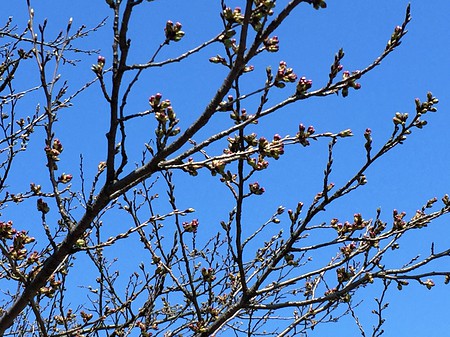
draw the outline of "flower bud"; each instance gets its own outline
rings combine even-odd
[[[43,213],[43,214],[47,214],[50,210],[50,209],[47,203],[41,198],[40,197],[37,201],[37,210]]]
[[[258,195],[262,195],[265,191],[265,190],[262,186],[261,188],[258,182],[253,182],[255,183],[249,184],[250,192],[253,194]]]
[[[190,222],[185,222],[182,224],[185,231],[191,233],[196,233],[199,225],[199,223],[197,219],[194,219]]]
[[[72,180],[72,176],[71,174],[67,174],[63,173],[62,175],[58,177],[58,182],[64,184],[65,184],[71,181]]]

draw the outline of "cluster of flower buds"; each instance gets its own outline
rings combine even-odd
[[[267,38],[263,41],[265,48],[268,52],[277,52],[279,49],[279,40],[277,36],[273,36],[275,37]]]
[[[196,233],[199,225],[199,223],[197,219],[193,219],[192,221],[188,222],[183,222],[183,224],[182,224],[185,231],[191,233]]]
[[[152,258],[151,264],[156,264],[156,265],[160,263],[161,262],[161,258],[159,256],[155,255],[153,255]]]
[[[254,13],[255,15],[255,12],[261,12],[265,14],[266,15],[271,15],[273,14],[273,10],[272,10],[275,6],[276,5],[276,1],[274,0],[255,0],[253,1],[256,7]]]
[[[439,100],[435,97],[433,96],[431,92],[427,92],[427,100],[426,102],[422,102],[417,98],[415,99],[416,111],[417,114],[420,115],[424,114],[428,112],[437,112],[437,108],[433,105],[439,103]]]
[[[240,113],[235,112],[237,111],[232,110],[232,114],[231,112],[230,117],[233,120],[235,120],[235,124],[238,124],[242,122],[246,121],[251,117],[253,117],[253,115],[251,115],[247,114],[247,110],[244,108],[242,109],[241,109]],[[255,124],[259,123],[258,122],[257,120],[254,120],[250,123]]]
[[[262,137],[259,139],[257,139],[257,134],[253,133],[243,137],[245,144],[245,150],[250,148],[255,149],[252,147],[258,146],[258,154],[257,158],[247,157],[247,163],[255,170],[259,171],[267,168],[269,164],[267,160],[264,159],[267,157],[277,159],[284,153],[284,144],[281,137],[277,134],[274,136],[272,141],[268,141],[266,138]],[[228,137],[228,148],[224,150],[224,153],[227,154],[237,153],[242,150],[241,147],[241,139],[238,135],[233,137]],[[230,179],[224,179],[227,181]]]
[[[227,65],[226,59],[219,55],[209,58],[209,60],[211,63]]]
[[[222,15],[225,20],[230,24],[242,24],[244,19],[244,15],[242,14],[241,9],[240,7],[236,7],[233,11],[230,7],[228,7],[223,10]]]
[[[393,118],[393,123],[396,125],[400,125],[404,126],[405,125],[407,120],[409,116],[409,114],[408,113],[404,113],[396,112],[394,117]]]
[[[52,161],[59,161],[59,157],[58,156],[62,153],[63,149],[63,147],[59,139],[54,139],[51,146],[47,145],[44,149],[48,158],[51,158]]]
[[[23,59],[28,59],[30,57],[31,51],[27,53],[24,49],[21,48],[17,50],[18,54],[19,57]]]
[[[313,201],[313,205],[315,205],[319,200],[323,198],[324,194],[323,191],[321,191],[317,193],[314,197]]]
[[[257,8],[261,7],[265,7],[263,8],[268,11],[269,10],[275,7],[276,0],[255,0],[253,1]],[[272,14],[274,13],[269,13]]]
[[[155,131],[157,138],[157,143],[159,148],[163,147],[169,137],[175,136],[180,133],[180,128],[175,127],[179,122],[174,111],[172,106],[170,100],[162,100],[162,94],[158,93],[156,95],[152,95],[149,99],[149,103],[155,115],[155,118],[158,122],[158,126]]]
[[[304,283],[306,284],[305,285],[303,290],[303,294],[306,298],[307,297],[311,296],[314,288],[313,283],[309,281],[308,281]]]
[[[226,162],[225,162],[221,160],[213,160],[209,166],[208,164],[208,168],[210,169],[212,175],[215,176],[218,172],[221,176],[222,175],[225,173]]]
[[[339,236],[343,236],[347,234],[351,234],[355,232],[357,230],[361,230],[367,227],[370,223],[370,221],[364,220],[359,212],[354,214],[354,219],[353,223],[351,223],[347,221],[343,224],[342,223],[338,223],[338,219],[332,219],[330,224],[332,228],[333,228],[337,231]]]
[[[280,156],[284,154],[284,144],[280,135],[279,134],[275,134],[272,141],[270,143],[266,138],[262,137],[260,138],[258,144],[259,153],[264,156],[276,159],[277,160]]]
[[[72,180],[73,176],[70,174],[62,173],[64,174],[61,174],[58,178],[58,183],[66,184],[70,182]]]
[[[26,231],[17,231],[13,226],[12,220],[6,222],[0,221],[0,239],[5,245],[8,240],[13,240],[7,252],[5,250],[4,255],[7,255],[9,261],[21,261],[26,259],[26,263],[25,267],[33,264],[39,261],[40,256],[38,252],[35,251],[27,256],[27,252],[26,245],[30,244],[36,241],[34,237],[30,237]],[[16,267],[15,269],[15,273],[22,273]]]
[[[340,251],[343,253],[346,258],[350,258],[349,257],[351,254],[356,248],[356,244],[353,242],[343,247],[341,247]]]
[[[191,156],[188,160],[187,165],[182,168],[185,172],[187,172],[192,176],[197,176],[198,174],[197,170],[203,167],[202,165],[194,163],[194,160]]]
[[[180,41],[185,34],[185,32],[181,30],[182,27],[181,23],[177,22],[175,24],[171,21],[170,20],[166,22],[166,25],[164,30],[166,39],[166,43],[168,43],[171,41],[177,42]]]
[[[222,41],[225,47],[225,48],[230,49],[235,53],[238,51],[238,44],[236,43],[236,39],[225,39]]]
[[[270,153],[266,155],[277,160],[278,158],[279,160],[279,156],[284,154],[284,144],[280,135],[279,134],[275,134],[271,143],[271,146]]]
[[[222,182],[236,182],[237,178],[237,174],[233,174],[228,169],[226,172],[222,173],[220,180]]]
[[[55,279],[54,275],[53,274],[49,280],[49,285],[44,287],[40,288],[39,293],[47,297],[51,298],[53,297],[55,293],[61,285],[61,281]]]
[[[37,251],[32,252],[28,257],[27,260],[27,264],[30,265],[35,263],[39,261],[40,255]]]
[[[345,267],[341,267],[341,268],[336,269],[337,277],[338,282],[341,284],[345,282],[350,280],[355,274],[354,270],[355,269],[350,267],[347,271]]]
[[[292,68],[288,68],[286,63],[285,61],[281,61],[278,67],[277,74],[275,78],[274,85],[275,86],[279,88],[284,88],[286,83],[290,82],[291,83],[295,82],[297,79],[297,75],[294,73]]]
[[[429,290],[436,285],[435,284],[433,281],[434,280],[428,279],[427,280],[422,282],[422,284],[426,286],[428,290],[429,288]]]
[[[361,84],[356,82],[356,80],[360,78],[360,76],[361,76],[359,71],[355,71],[351,73],[348,71],[344,71],[342,76],[344,81],[347,81],[345,86],[343,87],[341,92],[343,97],[347,97],[348,95],[349,89],[350,87],[356,90],[358,90],[361,88]]]
[[[284,213],[285,209],[285,207],[283,206],[279,206],[277,209],[277,215],[280,215]]]
[[[299,262],[296,260],[295,259],[294,254],[287,254],[284,256],[285,262],[286,260],[287,265],[292,266],[298,266]]]
[[[34,183],[30,183],[30,189],[33,194],[38,195],[41,193],[41,185],[37,185]]]
[[[13,194],[11,193],[6,192],[6,196],[10,198],[13,202],[18,203],[22,202],[24,200],[23,197],[22,193]]]
[[[299,124],[299,131],[296,135],[296,137],[300,144],[306,147],[306,146],[310,145],[310,143],[308,139],[310,136],[314,134],[315,130],[313,126],[309,126],[306,130],[306,128],[303,124]]]
[[[369,156],[372,148],[372,141],[371,132],[372,132],[370,128],[368,128],[365,130],[364,137],[366,139],[365,148]]]
[[[288,214],[290,219],[292,223],[295,223],[298,219],[299,216],[301,212],[303,207],[303,203],[301,202],[299,202],[297,206],[295,211],[291,210],[293,209],[288,209]]]
[[[435,203],[436,203],[438,199],[435,197],[430,199],[429,199],[424,207],[427,208],[432,208]]]
[[[345,137],[349,137],[353,136],[352,130],[350,129],[346,129],[342,131],[341,130],[338,134],[338,137],[345,138]]]
[[[8,221],[6,222],[0,221],[0,240],[4,241],[2,240],[12,239],[17,232],[16,229],[13,228],[13,224],[12,221]]]
[[[306,2],[313,5],[314,9],[319,10],[317,9],[323,8],[321,9],[327,8],[327,5],[325,1],[323,0],[307,0]]]
[[[413,225],[416,227],[414,228],[422,228],[427,226],[429,222],[426,218],[425,219],[426,213],[422,210],[416,210],[416,212],[414,216],[413,216],[411,220]]]
[[[103,71],[106,59],[103,56],[99,55],[97,60],[97,64],[92,65],[91,70],[96,74],[99,76],[101,76],[103,73]]]
[[[373,225],[369,227],[368,226],[367,234],[364,235],[364,238],[367,239],[366,244],[370,244],[369,245],[374,247],[378,247],[379,241],[375,238],[380,234],[386,229],[386,223],[378,219],[377,219]]]
[[[357,179],[357,183],[360,185],[364,185],[367,184],[367,179],[365,175],[363,174],[359,174],[361,175],[358,175]],[[369,157],[369,154],[368,155]]]
[[[159,264],[158,262],[157,268],[156,266],[155,273],[158,275],[165,275],[167,273],[167,269],[166,268],[162,262],[160,262]]]
[[[255,31],[260,31],[263,27],[263,23],[265,18],[273,14],[273,10],[271,9],[275,7],[275,0],[254,0],[256,7],[253,11],[251,16],[250,18],[250,22]]]
[[[168,121],[175,121],[176,116],[171,105],[169,100],[165,100],[163,105],[168,104],[169,104],[165,110],[163,110],[155,111],[155,117],[157,121],[161,123],[165,123]]]
[[[253,158],[249,158],[247,159],[247,163],[255,170],[259,171],[263,170],[267,168],[269,164],[267,160],[265,160],[263,156],[259,155],[257,159]]]
[[[421,120],[419,119],[415,121],[414,126],[420,129],[422,129],[426,124],[427,126],[427,121],[425,120]]]
[[[337,292],[337,288],[332,288],[328,289],[326,292],[325,290],[324,296],[329,296]]]
[[[236,135],[233,137],[228,137],[227,140],[229,144],[228,145],[228,149],[224,150],[224,153],[228,154],[232,153],[236,153],[239,152],[240,148],[240,137]]]
[[[229,30],[228,28],[224,34],[220,36],[219,40],[222,42],[226,49],[230,49],[234,52],[238,51],[238,46],[236,43],[236,39],[232,38],[236,33],[236,31],[235,30],[230,28]],[[227,61],[223,58],[219,57],[217,59],[215,58],[210,59],[211,62],[216,63],[221,63],[229,67],[231,66],[226,62]]]
[[[306,78],[305,76],[301,77],[296,87],[296,95],[304,95],[312,86],[312,80]]]
[[[403,29],[401,26],[396,26],[386,46],[385,50],[387,50],[397,46],[400,44],[400,40],[404,34]]]
[[[147,324],[141,321],[137,321],[136,324],[136,325],[140,330],[141,328],[140,336],[145,337],[149,337],[153,336],[153,333],[147,331],[151,328],[147,326]],[[155,326],[157,326],[156,324]]]
[[[216,278],[214,269],[212,268],[202,268],[201,272],[204,281],[209,283],[213,282]]]
[[[250,133],[252,134],[245,135],[244,138],[245,142],[249,145],[247,146],[256,146],[258,143],[257,134],[255,133]]]
[[[155,94],[157,95],[152,95],[149,99],[149,103],[152,108],[152,109],[154,112],[158,112],[165,109],[170,106],[170,101],[166,100],[167,101],[162,101],[162,94],[160,93]]]
[[[83,311],[82,312],[81,310],[80,315],[84,323],[86,323],[92,319],[93,315],[94,314],[89,314]]]
[[[429,112],[436,112],[437,108],[433,105],[438,103],[440,101],[435,97],[433,96],[431,92],[427,92],[427,102],[422,102],[417,98],[415,99],[416,111],[416,115],[413,126],[422,129],[426,124],[427,126],[427,121],[420,119],[420,116]],[[394,123],[396,126],[400,124],[404,126],[407,119],[402,119],[403,115],[396,113],[396,115],[393,119]]]
[[[13,239],[13,243],[10,247],[9,250],[9,254],[11,258],[17,261],[18,260],[23,260],[25,259],[27,254],[27,250],[24,245],[31,243],[35,241],[35,238],[28,236],[26,231],[19,231],[21,232],[16,232]]]
[[[393,211],[393,226],[394,230],[401,230],[405,228],[407,224],[403,219],[405,217],[406,213],[406,212],[397,213],[399,212],[395,209]]]
[[[228,101],[223,101],[219,103],[219,111],[225,112],[228,111],[234,111],[233,103],[234,99],[232,95],[228,95],[227,100]]]
[[[230,111],[231,112],[230,117],[231,119],[235,120],[235,124],[239,124],[239,123],[247,120],[251,115],[247,115],[247,112],[245,108],[241,109],[240,113],[234,109],[234,99],[232,95],[228,95],[227,100],[228,101],[223,101],[219,103],[219,105],[218,110],[224,112]],[[253,123],[257,123],[256,121]]]
[[[25,123],[26,123],[24,118],[19,118],[21,119],[16,120],[16,124],[22,129],[25,125]],[[6,119],[9,118],[9,114],[5,113],[4,112],[1,116],[2,119]],[[0,69],[1,71],[1,67]]]
[[[230,272],[228,275],[229,279],[228,283],[227,281],[227,286],[232,287],[230,288],[234,290],[236,289],[241,285],[240,281],[240,277],[239,274],[234,274]],[[227,295],[225,293],[222,297],[224,302],[227,299]]]
[[[331,288],[324,292],[324,296],[332,296],[332,299],[331,297],[330,302],[340,301],[345,303],[349,303],[351,301],[352,295],[349,293],[345,293],[341,295],[338,297],[335,295],[334,294],[338,292],[338,288],[334,287],[335,288]]]
[[[262,195],[265,191],[264,187],[261,187],[258,182],[254,182],[254,183],[249,184],[249,187],[251,194],[260,195]]]
[[[329,75],[329,83],[330,85],[335,77],[336,79],[337,74],[343,69],[343,65],[341,64],[341,60],[342,60],[345,54],[342,48],[341,48],[335,56],[333,64],[332,63]]]
[[[215,308],[211,306],[209,306],[206,308],[206,312],[207,312],[211,315],[213,320],[217,319],[220,313],[220,312],[219,308]]]
[[[346,293],[342,295],[341,295],[339,299],[341,302],[348,303],[351,301],[352,295],[350,293]]]
[[[140,332],[140,336],[145,337],[149,337],[153,335],[152,333],[147,331],[149,329],[146,323],[142,322],[143,321],[140,321],[136,322],[136,327],[137,327],[141,330]]]
[[[206,331],[204,323],[196,321],[189,324],[188,325],[189,329],[196,333],[201,333]]]

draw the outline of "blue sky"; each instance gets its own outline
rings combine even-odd
[[[429,125],[419,132],[414,132],[404,145],[391,152],[368,171],[368,184],[329,208],[323,218],[351,219],[354,212],[360,212],[367,218],[374,217],[376,208],[381,207],[387,219],[394,208],[406,211],[410,216],[429,199],[450,193],[450,143],[448,130],[450,107],[449,75],[450,51],[449,2],[445,0],[431,1],[411,0],[412,19],[402,45],[379,66],[361,80],[362,90],[351,91],[347,98],[337,97],[315,98],[290,106],[260,123],[258,132],[269,138],[275,133],[283,135],[296,133],[298,124],[313,125],[318,132],[352,129],[355,136],[339,142],[335,152],[334,183],[343,183],[364,160],[364,131],[368,126],[373,130],[374,148],[388,138],[392,130],[392,117],[396,111],[414,113],[414,97],[425,99],[428,90],[440,100],[437,113],[426,115]],[[402,23],[408,1],[398,0],[358,1],[329,1],[327,10],[314,11],[310,6],[302,5],[277,32],[280,40],[280,52],[273,54],[264,54],[254,61],[255,71],[248,76],[247,86],[250,90],[262,84],[267,64],[275,69],[280,60],[286,61],[298,74],[313,79],[313,89],[327,82],[329,67],[336,52],[342,47],[347,54],[342,63],[347,70],[362,69],[381,53],[395,26]],[[163,27],[168,19],[181,22],[186,35],[182,42],[170,45],[162,54],[162,58],[172,57],[214,36],[221,29],[218,17],[220,1],[197,0],[193,1],[156,1],[139,7],[130,31],[133,49],[130,59],[137,62],[145,62],[163,39]],[[129,112],[148,109],[148,97],[158,91],[171,100],[184,128],[195,119],[209,101],[224,75],[220,66],[209,63],[208,58],[222,51],[214,46],[183,63],[160,69],[153,69],[143,77],[129,103]],[[267,191],[249,210],[249,217],[259,214],[269,216],[279,204],[291,208],[300,200],[308,202],[320,188],[326,161],[327,142],[321,141],[306,149],[297,147],[287,148],[285,157],[271,164],[271,169],[261,175],[259,180]],[[86,175],[93,174],[98,164],[104,157],[107,126],[107,110],[97,85],[74,101],[74,107],[62,112],[57,132],[65,147],[63,169],[77,171],[80,153],[84,157]],[[431,291],[412,285],[399,292],[391,290],[384,336],[413,335],[445,336],[450,327],[446,312],[450,289],[440,284]],[[107,25],[76,45],[87,49],[100,49],[107,61],[111,60],[111,13],[104,1],[35,1],[36,23],[48,17],[49,33],[64,29],[69,18],[73,17],[74,28],[84,24],[91,28],[107,16]],[[229,210],[226,205],[211,201],[219,193],[225,193],[216,179],[205,172],[195,179],[182,174],[176,176],[182,202],[212,223],[226,216]],[[14,189],[26,188],[30,181],[42,181],[46,175],[45,166],[33,164],[44,159],[42,134],[38,132],[28,155],[19,158],[16,174],[9,183]],[[403,243],[406,258],[418,253],[427,254],[431,240],[441,249],[448,248],[448,219],[444,218],[435,222],[424,232],[414,233]],[[73,90],[94,77],[90,68],[98,56],[74,55],[82,60],[76,67],[66,66],[61,70]],[[154,134],[151,126],[138,120],[130,130],[130,141],[137,146],[130,161],[139,161],[142,145]],[[17,1],[0,4],[0,23],[12,15],[19,28],[26,24],[26,1]],[[319,328],[311,335],[355,336],[358,330],[346,317],[341,325],[327,325]],[[18,207],[12,207],[3,213],[17,221],[30,222],[29,215],[20,212]],[[210,130],[217,130],[231,121],[226,115],[215,118]],[[370,288],[362,291],[367,306],[377,294]],[[37,94],[35,100],[22,105],[22,109],[33,110],[40,98]],[[370,308],[360,314],[370,329]],[[24,88],[35,79],[32,74],[21,84]],[[232,7],[243,2],[235,0],[228,3]],[[201,132],[195,140],[200,141],[207,133]],[[403,255],[392,255],[393,262],[398,260]]]

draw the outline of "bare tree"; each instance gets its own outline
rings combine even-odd
[[[449,280],[450,270],[435,271],[429,264],[450,255],[450,249],[435,252],[433,244],[427,257],[412,257],[407,264],[384,264],[383,257],[391,250],[400,251],[399,242],[405,234],[421,229],[450,211],[450,200],[447,195],[426,201],[412,217],[396,210],[385,219],[380,209],[371,220],[358,213],[349,221],[340,221],[324,211],[331,204],[367,183],[366,172],[373,163],[408,139],[411,132],[425,126],[427,113],[436,111],[437,99],[429,92],[423,100],[416,99],[414,114],[395,113],[391,136],[379,147],[374,148],[370,129],[365,130],[362,144],[365,154],[363,164],[341,185],[332,184],[333,155],[336,144],[353,135],[352,130],[322,131],[299,124],[294,136],[273,135],[267,138],[256,134],[259,121],[303,100],[337,94],[344,97],[361,87],[359,80],[378,65],[400,45],[410,19],[409,6],[402,24],[396,27],[377,58],[360,71],[345,70],[341,63],[345,52],[339,49],[331,63],[328,82],[313,87],[311,79],[299,76],[282,60],[276,69],[266,68],[265,78],[257,90],[248,90],[245,79],[255,71],[251,64],[255,57],[279,51],[279,39],[273,34],[299,6],[323,10],[327,6],[324,0],[249,0],[234,8],[221,1],[221,28],[210,39],[174,57],[164,59],[161,52],[184,38],[182,24],[167,21],[161,42],[146,62],[134,63],[128,60],[132,47],[129,31],[134,12],[151,0],[106,0],[105,11],[110,8],[112,24],[112,56],[107,56],[102,52],[92,67],[94,78],[79,88],[70,88],[61,71],[62,67],[76,64],[74,54],[94,55],[99,52],[81,48],[82,38],[97,32],[106,22],[92,28],[73,29],[71,20],[57,37],[47,38],[47,22],[35,23],[33,5],[28,1],[29,24],[20,32],[11,19],[1,28],[0,101],[1,117],[0,206],[15,205],[24,212],[40,214],[41,227],[24,231],[13,219],[0,221],[0,247],[2,254],[0,276],[3,298],[0,311],[0,335],[15,336],[124,336],[128,335],[157,336],[266,335],[281,336],[306,335],[319,323],[339,320],[345,313],[352,316],[362,336],[381,336],[383,329],[386,291],[393,286],[400,289],[410,282],[416,282],[428,288],[434,287],[433,276]],[[222,83],[195,120],[183,129],[170,100],[159,93],[152,94],[146,111],[131,110],[128,103],[141,76],[155,68],[164,67],[220,49],[209,61],[226,70]],[[307,148],[312,140],[328,142],[328,154],[322,183],[312,201],[297,201],[293,207],[276,206],[268,219],[247,217],[248,205],[266,191],[255,179],[268,167],[270,161],[281,160],[288,149]],[[64,117],[61,112],[89,90],[102,95],[109,118],[104,157],[90,176],[93,164],[80,160],[78,180],[74,178],[76,167],[68,174],[59,169],[65,165],[63,140],[57,126]],[[209,172],[220,181],[232,200],[225,219],[216,223],[203,224],[204,216],[179,199],[188,192],[177,188],[176,179],[196,184],[200,172]],[[28,156],[28,145],[39,140],[45,138],[44,158],[49,180],[43,184],[31,183],[28,190],[17,193],[10,173],[17,158]],[[354,293],[376,284],[382,292],[376,301],[376,324],[370,332],[359,321]],[[155,123],[155,133],[140,149],[142,158],[137,163],[129,162],[136,145],[129,140],[135,120]],[[17,72],[25,63],[38,73],[37,82],[22,90],[16,89]],[[38,100],[34,92],[41,92],[35,114],[28,117],[16,109],[19,103]],[[119,267],[127,255],[118,258],[125,249],[144,261],[137,267]],[[218,129],[213,119],[228,113],[231,122]],[[79,274],[94,275],[90,284],[76,283]],[[284,92],[282,100],[269,99],[273,91]],[[35,240],[41,230],[45,235]]]

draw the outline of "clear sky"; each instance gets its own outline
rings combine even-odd
[[[375,149],[392,133],[392,118],[395,112],[414,112],[414,97],[424,100],[429,90],[440,100],[437,113],[427,115],[428,125],[419,132],[415,131],[403,145],[387,155],[367,172],[368,184],[329,208],[323,219],[351,219],[353,213],[360,212],[367,218],[374,217],[377,207],[381,207],[387,220],[394,208],[412,215],[429,199],[450,193],[450,140],[449,136],[450,108],[450,20],[450,2],[446,0],[429,1],[411,0],[412,19],[402,45],[379,66],[361,80],[362,90],[352,91],[346,99],[339,96],[316,98],[290,106],[260,123],[260,133],[270,137],[275,133],[283,135],[296,133],[298,124],[313,125],[318,132],[352,129],[355,136],[341,141],[335,152],[334,182],[338,184],[349,178],[352,171],[364,161],[364,129],[372,128]],[[313,90],[326,83],[330,64],[341,46],[347,54],[342,63],[347,70],[362,69],[373,61],[383,50],[395,26],[402,23],[408,0],[381,0],[373,1],[329,0],[327,9],[316,11],[306,5],[301,6],[277,32],[280,42],[280,52],[272,54],[264,54],[255,61],[255,72],[249,75],[248,90],[255,89],[263,82],[266,65],[275,69],[279,61],[283,60],[299,74],[313,80]],[[182,41],[170,45],[160,58],[175,56],[214,36],[221,29],[219,17],[220,0],[166,1],[158,0],[138,7],[130,32],[132,43],[131,61],[145,62],[163,40],[163,28],[167,20],[180,21],[186,34]],[[143,77],[129,103],[129,113],[148,109],[148,97],[158,91],[171,100],[184,128],[197,116],[213,95],[225,72],[219,66],[209,63],[208,58],[220,52],[219,47],[212,47],[184,63],[153,70]],[[260,212],[270,214],[280,204],[292,209],[299,199],[307,202],[320,190],[326,161],[327,142],[321,141],[305,150],[297,147],[289,148],[279,162],[271,162],[271,169],[261,175],[260,181],[268,192],[258,200],[267,210],[254,209],[252,215]],[[64,169],[77,176],[80,154],[84,157],[86,175],[93,175],[99,161],[104,160],[107,125],[107,111],[98,86],[94,86],[74,101],[74,107],[62,113],[57,131],[65,146]],[[412,284],[401,292],[391,290],[384,336],[447,336],[450,328],[448,317],[449,287],[444,287],[442,280],[436,280],[437,286],[430,291]],[[48,17],[49,35],[65,28],[68,20],[72,16],[74,28],[84,24],[91,28],[108,16],[106,26],[76,43],[84,49],[98,49],[108,62],[111,58],[111,12],[102,0],[54,1],[33,0],[37,23]],[[228,208],[214,199],[217,193],[225,193],[216,180],[204,172],[197,179],[182,175],[177,176],[182,202],[207,216],[212,224],[227,216]],[[435,222],[425,231],[411,234],[402,246],[405,255],[390,255],[400,265],[418,253],[427,254],[432,240],[441,249],[448,248],[450,233],[448,217]],[[30,182],[46,179],[46,169],[43,164],[43,138],[37,138],[30,146],[31,155],[20,158],[10,185],[18,190],[27,188]],[[98,56],[74,55],[82,61],[75,67],[68,65],[61,70],[73,90],[94,77],[90,68]],[[0,5],[0,25],[11,15],[19,29],[27,24],[26,0],[3,1]],[[357,335],[357,329],[349,317],[343,319],[343,324],[330,324],[317,328],[311,335],[340,337]],[[153,134],[153,126],[138,122],[130,129],[130,141],[137,145],[131,161],[139,162],[142,146]],[[369,331],[372,323],[370,311],[378,294],[369,288],[362,290],[361,318]],[[17,208],[12,207],[4,212],[4,216],[26,223],[31,220]],[[230,123],[227,116],[218,116],[211,127],[217,129],[224,123]],[[41,98],[37,94],[35,99],[20,107],[32,111]],[[35,79],[31,69],[27,81],[19,82],[24,88]],[[229,1],[231,8],[244,1]],[[206,134],[201,133],[196,140],[200,142]]]

